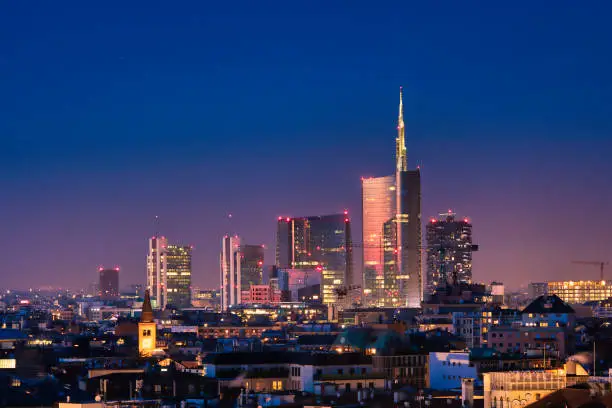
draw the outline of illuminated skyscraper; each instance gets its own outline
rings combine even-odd
[[[220,257],[221,304],[222,310],[227,310],[232,305],[236,305],[241,303],[241,266],[240,243],[240,239],[237,235],[233,236],[225,235],[222,240],[222,247]]]
[[[422,299],[421,228],[421,190],[419,169],[408,170],[404,127],[402,91],[400,87],[400,97],[396,144],[395,175],[371,179],[362,180],[364,276],[364,295],[366,303],[381,306],[419,307]]]
[[[184,308],[191,307],[191,282],[192,260],[192,246],[187,246],[168,245],[166,253],[167,271],[167,303],[178,308]]]
[[[385,223],[394,217],[395,211],[395,175],[375,178],[362,178],[363,248],[363,291],[365,304],[379,304],[384,298],[384,270],[383,266],[384,260],[383,250],[384,246],[384,232],[383,227]]]
[[[241,258],[240,265],[240,272],[241,276],[240,281],[241,291],[249,291],[251,285],[261,285],[263,282],[263,276],[264,254],[265,249],[263,245],[249,245],[245,244],[240,246],[240,254]]]
[[[115,299],[119,297],[119,268],[117,267],[113,269],[108,269],[101,267],[99,269],[99,290],[100,298],[106,300]]]
[[[400,296],[399,306],[416,308],[421,306],[422,298],[422,233],[421,210],[421,190],[420,171],[417,169],[398,172],[398,189],[400,193],[397,202],[398,211],[396,216],[397,234],[397,266]]]
[[[472,252],[475,248],[472,244],[472,226],[467,218],[457,220],[453,212],[439,214],[439,218],[432,218],[427,225],[427,273],[426,292],[429,296],[439,287],[457,283],[472,283]]]
[[[149,250],[147,258],[147,289],[150,293],[152,305],[156,308],[165,309],[167,302],[167,261],[166,256],[167,246],[167,239],[156,235],[149,239]]]
[[[345,296],[350,286],[355,284],[352,272],[352,245],[350,225],[350,221],[347,211],[343,214],[292,218],[278,217],[276,261],[279,268],[288,269],[314,269],[322,272],[322,294],[324,303],[333,303],[337,301],[339,296]]]

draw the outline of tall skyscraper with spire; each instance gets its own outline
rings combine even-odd
[[[407,153],[405,141],[405,127],[403,113],[403,91],[401,87],[397,128],[395,163],[395,175],[362,180],[363,225],[364,297],[366,303],[379,306],[419,307],[422,299],[421,232],[421,190],[419,169],[408,170]]]

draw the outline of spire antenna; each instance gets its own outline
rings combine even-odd
[[[404,87],[400,86],[399,110],[398,119],[397,130],[398,132],[396,140],[396,171],[407,171],[407,156],[405,140],[405,134],[403,114],[403,88]]]

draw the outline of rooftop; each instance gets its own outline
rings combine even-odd
[[[544,295],[537,298],[524,309],[521,313],[523,314],[527,313],[540,314],[548,314],[552,313],[557,314],[573,314],[575,313],[574,309],[557,296],[558,295]]]

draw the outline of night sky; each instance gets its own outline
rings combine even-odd
[[[531,280],[598,278],[597,267],[570,265],[570,260],[612,260],[612,31],[610,2],[541,1],[499,6],[498,2],[354,1],[172,2],[6,1],[0,5],[0,232],[2,287],[56,286],[83,287],[95,279],[98,265],[122,266],[121,285],[145,281],[146,240],[154,233],[154,216],[160,215],[160,231],[173,242],[194,244],[194,285],[218,287],[217,257],[223,232],[239,232],[247,243],[273,245],[278,215],[313,215],[351,210],[356,241],[360,241],[360,177],[392,174],[399,85],[403,85],[409,166],[421,165],[423,177],[423,218],[451,209],[473,220],[475,242],[481,245],[474,261],[474,278],[479,281],[500,280],[514,287]]]

